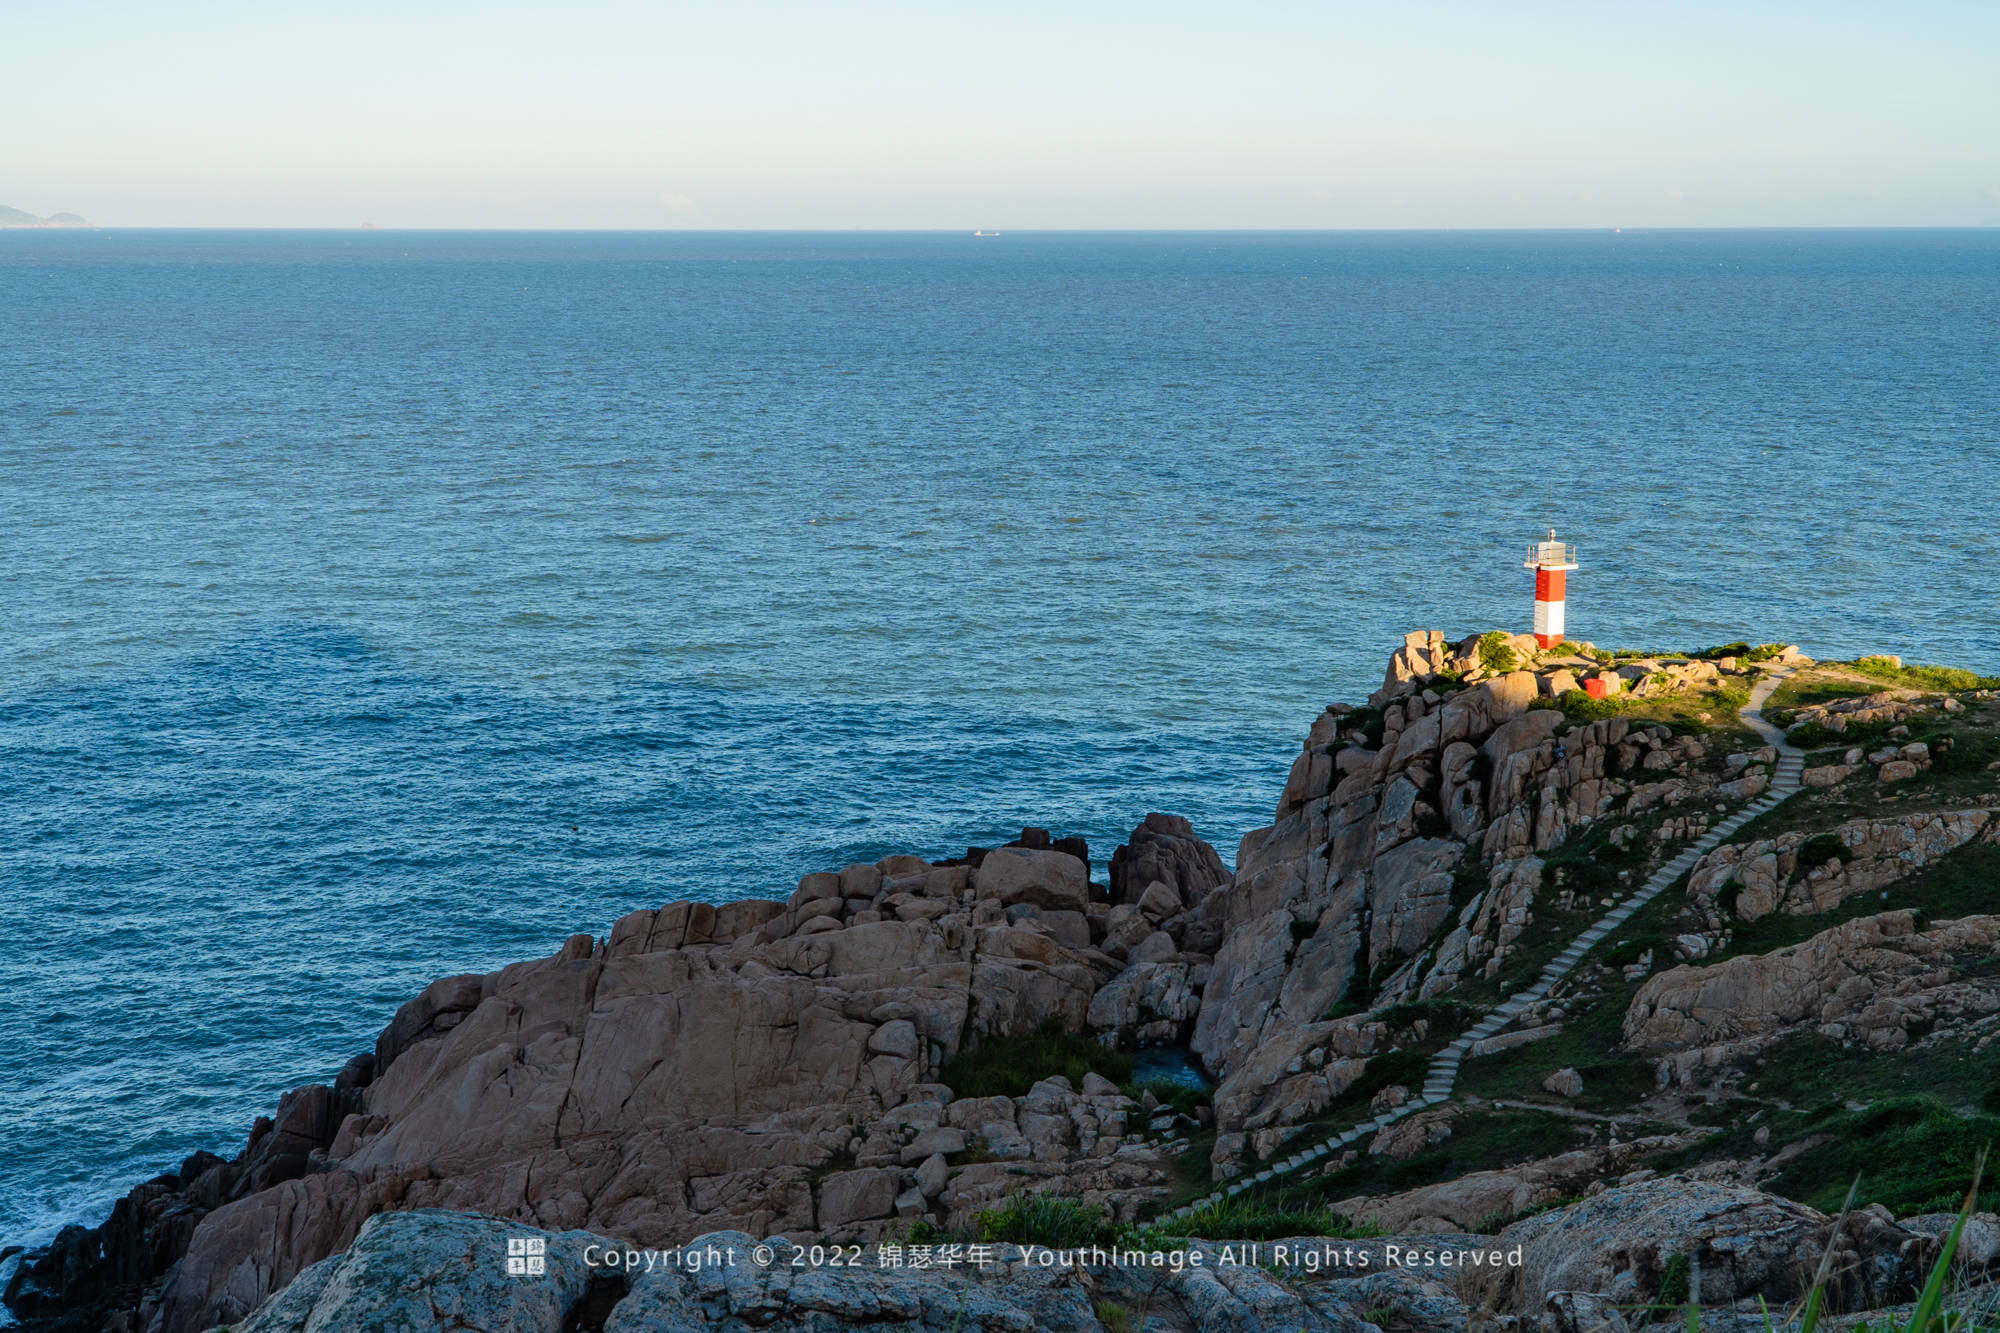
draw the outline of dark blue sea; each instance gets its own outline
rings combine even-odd
[[[642,904],[788,893],[801,873],[896,851],[951,855],[1036,824],[1087,837],[1099,858],[1149,809],[1183,813],[1224,850],[1267,819],[1300,734],[1322,704],[1367,693],[1404,630],[1526,629],[1531,593],[1520,550],[1552,523],[1582,549],[1569,606],[1572,635],[1616,647],[1787,637],[1822,656],[1876,650],[2000,671],[2000,232],[1113,235],[231,233],[0,231],[0,1242],[37,1240],[199,1148],[229,1153],[283,1088],[332,1075],[427,979],[543,953]]]

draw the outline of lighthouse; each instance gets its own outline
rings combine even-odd
[[[1539,646],[1549,649],[1563,642],[1565,635],[1565,573],[1577,568],[1574,546],[1557,540],[1555,529],[1550,528],[1548,539],[1531,545],[1523,566],[1535,570],[1535,598],[1533,632]]]

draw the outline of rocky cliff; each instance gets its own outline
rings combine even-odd
[[[1233,1308],[1357,1327],[1391,1306],[1405,1326],[1459,1327],[1507,1312],[1558,1327],[1681,1284],[1689,1262],[1714,1300],[1773,1290],[1827,1238],[1856,1134],[1886,1159],[1870,1223],[1843,1240],[1868,1262],[1841,1294],[1852,1307],[1896,1298],[1935,1237],[1914,1219],[1938,1212],[1966,1163],[1901,1163],[1906,1144],[1976,1136],[1987,1046],[1999,1024],[2000,886],[1995,682],[1907,670],[1890,658],[1821,666],[1779,647],[1654,656],[1413,633],[1367,704],[1329,708],[1311,726],[1266,827],[1241,837],[1234,874],[1183,819],[1148,815],[1093,885],[1087,847],[1030,829],[1016,845],[937,862],[907,855],[805,876],[788,898],[642,909],[544,959],[429,985],[334,1082],[289,1093],[232,1162],[201,1154],[132,1192],[99,1228],[73,1228],[14,1275],[8,1304],[31,1319],[183,1333],[259,1313],[251,1327],[343,1327],[374,1239],[409,1216],[455,1245],[451,1213],[661,1250],[706,1233],[854,1244],[1020,1233],[1028,1199],[1059,1198],[1104,1235],[1130,1234],[1173,1209],[1172,1235],[1276,1235],[1283,1222],[1495,1237],[1538,1257],[1526,1269],[1447,1294],[1412,1278],[1365,1290],[1164,1287],[1150,1327],[1267,1327]],[[539,1315],[473,1327],[571,1327],[591,1301],[653,1327],[757,1325],[847,1328],[899,1309],[918,1327],[956,1300],[995,1327],[1100,1327],[1095,1292],[1124,1309],[1124,1276],[842,1274],[839,1289],[693,1285],[593,1290],[588,1274],[545,1289]],[[1186,1050],[1213,1086],[1150,1083],[1122,1051]],[[1796,796],[1775,804],[1782,756],[1766,717],[1791,726]],[[1473,1025],[1560,954],[1560,982]],[[1425,1064],[1448,1048],[1465,1055],[1454,1084],[1426,1087]],[[1232,1180],[1229,1204],[1183,1207]],[[1892,1101],[1913,1086],[1945,1093],[1940,1102]]]

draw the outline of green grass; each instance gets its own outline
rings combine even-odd
[[[1849,664],[1849,668],[1859,674],[1899,687],[1921,690],[1949,692],[2000,688],[2000,677],[1980,675],[1967,669],[1933,665],[1899,665],[1882,656],[1865,656]]]
[[[1217,1137],[1215,1130],[1211,1127],[1186,1136],[1187,1145],[1174,1160],[1171,1169],[1171,1187],[1165,1208],[1177,1207],[1204,1196],[1214,1188],[1211,1160]]]
[[[1867,722],[1851,722],[1842,730],[1837,732],[1821,723],[1811,722],[1787,730],[1786,740],[1789,744],[1807,750],[1826,748],[1860,746],[1864,748],[1872,748],[1884,740],[1895,723],[1885,720]]]
[[[1365,1141],[1354,1164],[1323,1177],[1296,1173],[1269,1181],[1236,1197],[1250,1206],[1308,1211],[1326,1208],[1348,1197],[1402,1192],[1469,1174],[1563,1153],[1588,1141],[1584,1126],[1572,1118],[1536,1110],[1470,1108],[1455,1121],[1451,1138],[1400,1161],[1365,1151]]]
[[[1055,1247],[1116,1243],[1125,1229],[1112,1223],[1103,1208],[1086,1205],[1077,1200],[1048,1194],[1039,1194],[1013,1198],[1002,1207],[981,1212],[978,1216],[977,1239],[984,1242]]]
[[[1797,673],[1782,680],[1766,700],[1765,714],[1769,719],[1774,713],[1795,711],[1801,708],[1857,697],[1874,692],[1874,687],[1843,677],[1833,677],[1809,670]]]
[[[1982,1147],[2000,1137],[2000,1118],[1984,1115],[1960,1116],[1931,1096],[1911,1095],[1885,1100],[1858,1112],[1839,1110],[1823,1113],[1808,1126],[1808,1132],[1832,1134],[1833,1140],[1804,1152],[1766,1182],[1766,1188],[1827,1212],[1839,1210],[1848,1180],[1860,1176],[1857,1204],[1883,1203],[1900,1216],[1954,1210],[1963,1198],[1964,1183]],[[1979,1197],[1981,1210],[2000,1204],[2000,1188],[1990,1187]]]
[[[1487,1099],[1542,1100],[1600,1112],[1623,1112],[1654,1091],[1653,1067],[1649,1060],[1619,1051],[1623,1017],[1637,983],[1614,982],[1604,994],[1582,1009],[1569,1012],[1558,1035],[1498,1055],[1466,1060],[1461,1067],[1456,1090],[1463,1096]],[[1542,1089],[1542,1080],[1562,1068],[1575,1068],[1584,1080],[1583,1094],[1572,1103]]]
[[[1298,1237],[1323,1237],[1337,1239],[1356,1239],[1380,1234],[1377,1228],[1361,1226],[1331,1208],[1319,1206],[1246,1202],[1252,1196],[1245,1194],[1205,1207],[1160,1228],[1176,1237],[1237,1241],[1262,1241]]]
[[[1061,1074],[1079,1089],[1085,1075],[1093,1071],[1120,1085],[1132,1079],[1133,1057],[1106,1047],[1087,1036],[1048,1028],[1035,1033],[988,1039],[975,1047],[962,1049],[947,1061],[939,1077],[958,1097],[1021,1096],[1042,1079]]]
[[[1934,755],[1933,766],[1904,781],[1885,786],[1875,781],[1871,769],[1835,788],[1805,790],[1739,829],[1730,841],[1741,844],[1799,829],[1822,831],[1847,820],[1890,817],[1910,813],[1913,806],[1953,808],[2000,788],[2000,775],[1986,766],[2000,760],[2000,733],[1991,728],[1991,717],[1983,712],[1976,718],[1961,717],[1949,720],[1938,714],[1919,714],[1908,720],[1910,735],[1894,742],[1921,741],[1942,752]],[[1852,745],[1870,749],[1873,743],[1856,738],[1856,728],[1843,736],[1828,735],[1825,742],[1843,751]],[[1801,748],[1818,748],[1818,741]]]
[[[1691,1261],[1686,1254],[1674,1254],[1667,1259],[1663,1266],[1658,1292],[1658,1303],[1665,1305],[1679,1305],[1688,1301],[1690,1295]]]
[[[1733,682],[1715,689],[1701,690],[1684,689],[1676,693],[1644,699],[1621,696],[1621,714],[1637,724],[1663,723],[1678,735],[1702,736],[1712,755],[1753,748],[1765,742],[1739,718],[1740,710],[1748,701],[1748,690]]]
[[[2000,1084],[1990,1056],[1972,1051],[1975,1038],[1940,1041],[1934,1045],[1883,1053],[1860,1046],[1848,1047],[1815,1033],[1800,1033],[1766,1049],[1755,1067],[1755,1083],[1762,1097],[1794,1089],[1808,1089],[1814,1100],[1869,1103],[1905,1094],[1915,1087],[1966,1112],[1978,1107]]]
[[[1278,1146],[1271,1155],[1275,1158],[1288,1156],[1299,1147],[1319,1140],[1331,1132],[1369,1118],[1369,1108],[1376,1095],[1386,1088],[1399,1084],[1414,1090],[1421,1087],[1428,1071],[1430,1051],[1445,1044],[1450,1034],[1433,1030],[1423,1046],[1392,1049],[1370,1057],[1361,1075],[1312,1118],[1303,1122],[1293,1140]]]
[[[1330,1126],[1358,1119],[1355,1112],[1366,1108],[1382,1089],[1399,1084],[1420,1088],[1428,1070],[1429,1057],[1422,1049],[1393,1049],[1370,1057],[1360,1077],[1330,1102],[1326,1110],[1312,1123]],[[1438,1036],[1435,1043],[1441,1046],[1446,1038]],[[1279,1149],[1287,1156],[1290,1151]]]
[[[1134,1327],[1131,1313],[1125,1306],[1105,1300],[1094,1307],[1096,1317],[1107,1333],[1131,1333]]]

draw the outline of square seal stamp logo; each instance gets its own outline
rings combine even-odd
[[[515,1237],[508,1240],[507,1245],[506,1270],[509,1275],[518,1276],[543,1275],[546,1271],[546,1238]]]

